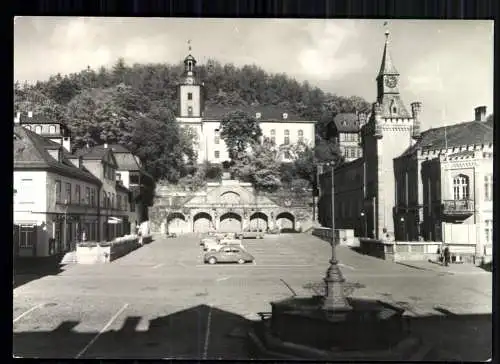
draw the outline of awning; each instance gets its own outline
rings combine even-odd
[[[115,217],[109,217],[107,223],[110,224],[117,224],[122,222],[122,219]]]

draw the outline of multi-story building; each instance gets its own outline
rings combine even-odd
[[[134,222],[141,223],[148,220],[148,207],[152,205],[155,186],[154,178],[150,174],[145,171],[139,158],[132,153],[126,148],[117,144],[112,144],[108,146],[113,152],[117,165],[116,177],[118,181],[121,181],[124,186],[129,189],[132,195],[130,202],[130,209],[131,213],[129,217],[129,221]]]
[[[339,113],[334,118],[330,131],[338,144],[344,160],[348,162],[362,157],[363,153],[361,145],[361,137],[360,133],[361,129],[366,123],[366,116],[363,112],[358,114],[352,113]]]
[[[210,106],[206,108],[203,96],[203,84],[198,78],[196,72],[196,60],[190,53],[184,61],[185,68],[183,80],[178,87],[179,105],[177,120],[182,127],[189,127],[193,129],[197,137],[196,148],[199,163],[206,161],[214,163],[221,163],[229,159],[227,148],[220,136],[221,121],[228,112],[240,110],[257,119],[264,136],[275,142],[277,146],[285,146],[294,144],[300,141],[314,146],[315,138],[315,122],[301,118],[287,111],[274,106],[237,107],[229,108]],[[289,161],[294,157],[284,149],[283,161]]]
[[[26,115],[17,115],[14,137],[14,210],[15,222],[14,231],[16,242],[14,249],[15,254],[26,256],[45,256],[60,253],[74,248],[74,243],[82,239],[84,231],[87,240],[109,240],[130,232],[139,223],[147,219],[143,212],[148,207],[143,202],[147,189],[154,190],[154,180],[140,166],[140,160],[122,147],[118,152],[121,165],[119,165],[112,149],[105,145],[78,150],[72,153],[70,133],[65,124],[47,120],[41,116],[30,113]],[[135,197],[128,187],[136,188]],[[130,165],[130,155],[136,166]]]
[[[420,139],[402,155],[394,159],[394,164],[396,183],[396,203],[395,208],[396,238],[403,240],[437,240],[449,244],[456,255],[468,260],[485,255],[491,247],[493,217],[492,213],[493,185],[493,128],[485,121],[486,107],[482,106],[475,109],[475,120],[427,130],[422,133]]]
[[[14,130],[14,237],[14,255],[43,257],[66,251],[72,248],[71,243],[77,240],[83,228],[86,228],[88,239],[98,239],[98,224],[100,217],[98,196],[103,183],[87,170],[79,158],[70,158],[70,154],[58,143],[43,137],[19,125],[15,125]]]
[[[459,241],[451,250],[478,257],[483,256],[491,238],[492,215],[491,211],[493,126],[485,121],[486,107],[477,107],[475,121],[420,132],[421,102],[411,103],[411,114],[407,111],[398,89],[399,74],[394,66],[389,51],[389,33],[386,31],[386,40],[380,69],[377,79],[377,100],[374,104],[367,123],[361,129],[363,157],[336,167],[334,179],[335,187],[335,227],[342,229],[354,229],[358,235],[379,239],[418,240],[436,240],[453,244]],[[321,195],[319,203],[319,221],[326,226],[331,226],[332,176],[327,169],[320,177]]]
[[[117,180],[117,174],[118,165],[113,152],[109,147],[107,143],[103,145],[82,149],[75,152],[76,156],[81,159],[84,166],[89,171],[102,182],[102,186],[99,197],[102,217],[100,227],[101,236],[107,240],[111,240],[115,237],[130,233],[132,227],[130,223],[136,224],[137,219],[136,204],[130,204],[131,197],[131,193],[123,184],[121,180]]]

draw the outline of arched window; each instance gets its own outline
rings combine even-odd
[[[31,125],[25,125],[24,127],[28,130],[32,131],[31,130]]]
[[[289,135],[290,133],[288,129],[285,129],[284,132],[284,144],[286,145],[290,144],[290,140]]]
[[[50,125],[49,128],[49,132],[50,134],[54,134],[56,133],[56,129],[55,125]]]
[[[35,133],[40,134],[42,133],[42,127],[40,125],[36,125],[38,126],[35,126]]]
[[[302,129],[299,129],[298,132],[298,140],[299,142],[303,142],[303,138],[304,134]]]
[[[454,200],[464,200],[469,199],[469,180],[468,176],[461,174],[460,174],[453,179],[453,186]]]

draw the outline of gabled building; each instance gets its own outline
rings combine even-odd
[[[363,151],[361,145],[361,129],[366,123],[367,116],[363,113],[356,114],[354,113],[339,113],[334,118],[329,131],[336,140],[340,148],[340,150],[345,161],[349,162],[363,156]]]
[[[87,169],[79,158],[74,158],[58,143],[39,135],[18,123],[14,128],[14,205],[13,209],[14,221],[14,255],[25,257],[45,257],[70,250],[74,241],[78,240],[83,228],[87,230],[88,239],[99,239],[98,229],[100,216],[98,195],[103,183]],[[62,129],[62,125],[53,123],[47,125],[57,127]]]
[[[111,144],[107,147],[112,151],[117,164],[116,177],[117,181],[121,182],[131,192],[129,221],[134,222],[141,223],[148,220],[148,207],[152,205],[155,186],[154,178],[144,169],[139,158],[126,148],[118,144]],[[105,146],[97,146],[93,149],[103,149]]]
[[[81,149],[74,153],[75,157],[81,159],[84,166],[96,177],[102,181],[102,187],[100,195],[101,207],[101,215],[105,217],[102,219],[100,228],[103,237],[107,240],[111,240],[117,237],[131,232],[131,229],[135,227],[137,219],[137,215],[135,203],[131,205],[132,195],[129,189],[124,186],[121,180],[117,180],[118,163],[112,150],[106,143],[105,145]]]

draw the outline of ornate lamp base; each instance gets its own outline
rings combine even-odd
[[[350,311],[351,307],[345,296],[344,289],[344,284],[345,280],[340,269],[336,260],[330,260],[330,266],[327,271],[324,280],[326,286],[326,290],[322,308],[328,311],[339,311],[339,313],[343,311]]]

